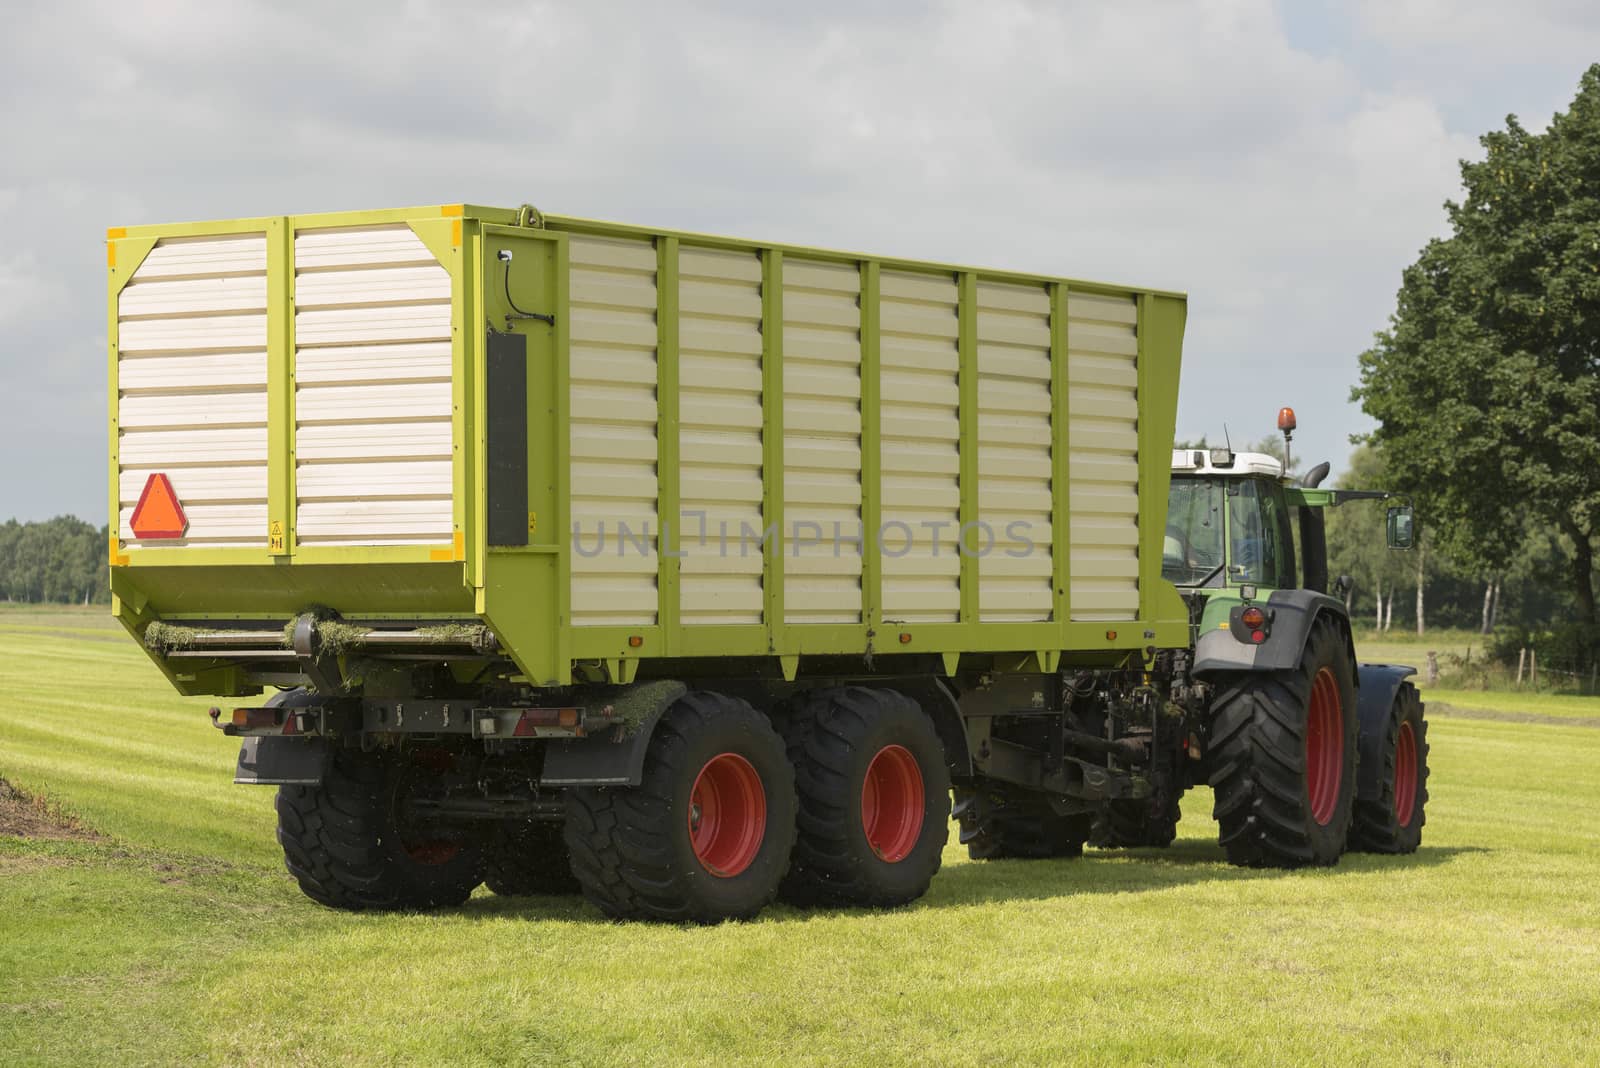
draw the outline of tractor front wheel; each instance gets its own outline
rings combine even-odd
[[[976,786],[957,788],[955,814],[959,822],[959,838],[972,860],[1079,858],[1093,830],[1093,816],[1089,813],[1061,814],[1055,811],[1048,796],[1042,793],[1000,783],[981,783]]]
[[[1375,763],[1378,779],[1378,796],[1372,800],[1356,800],[1350,836],[1350,849],[1357,851],[1392,854],[1414,853],[1420,844],[1427,800],[1428,758],[1427,726],[1423,704],[1413,684],[1407,682],[1399,686],[1385,730],[1376,737],[1363,740],[1364,754]]]

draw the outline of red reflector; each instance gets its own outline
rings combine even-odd
[[[130,529],[135,538],[143,540],[182,538],[187,528],[187,518],[168,477],[162,473],[153,473],[148,478],[130,519]]]
[[[1248,607],[1241,612],[1240,619],[1245,626],[1254,629],[1259,629],[1263,627],[1266,621],[1266,616],[1263,610],[1258,607]]]
[[[1254,630],[1251,635],[1251,642],[1259,644],[1264,642],[1266,635],[1264,631],[1260,630]]]

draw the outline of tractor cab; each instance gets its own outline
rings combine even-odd
[[[1268,454],[1235,453],[1228,449],[1177,449],[1172,453],[1172,473],[1163,554],[1163,577],[1181,588],[1199,589],[1249,585],[1264,589],[1287,589],[1296,587],[1297,572],[1282,462]]]
[[[1163,547],[1163,577],[1192,597],[1211,598],[1207,590],[1242,589],[1247,601],[1260,591],[1304,589],[1321,594],[1330,593],[1323,510],[1354,500],[1391,500],[1394,495],[1386,491],[1320,489],[1330,465],[1321,462],[1295,482],[1286,477],[1285,463],[1272,455],[1221,448],[1182,448],[1173,450],[1167,522]],[[1389,549],[1408,550],[1414,546],[1413,507],[1403,502],[1387,509],[1386,538]],[[1287,406],[1278,412],[1278,428],[1283,433],[1285,453],[1288,457],[1297,418]],[[1341,597],[1340,586],[1349,580],[1341,579],[1332,592]]]

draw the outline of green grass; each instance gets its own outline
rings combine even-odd
[[[1296,873],[1238,871],[1221,862],[1205,789],[1188,797],[1178,845],[1162,852],[1094,853],[1079,861],[970,863],[953,844],[925,901],[897,913],[768,911],[758,922],[704,929],[612,924],[572,898],[497,899],[481,891],[463,908],[431,916],[350,916],[311,906],[283,875],[272,839],[270,792],[230,785],[233,747],[205,722],[204,702],[176,698],[138,650],[98,614],[0,612],[0,774],[49,796],[110,837],[102,843],[0,840],[0,1062],[13,1063],[855,1063],[1028,1064],[1134,1062],[1592,1064],[1600,1028],[1600,730],[1440,717],[1433,723],[1434,773],[1425,848],[1413,858],[1348,857],[1337,869]]]

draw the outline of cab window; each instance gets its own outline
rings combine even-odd
[[[1295,583],[1287,509],[1278,486],[1258,480],[1244,480],[1228,485],[1229,562],[1228,575],[1232,584],[1250,583],[1272,588],[1291,588]]]

